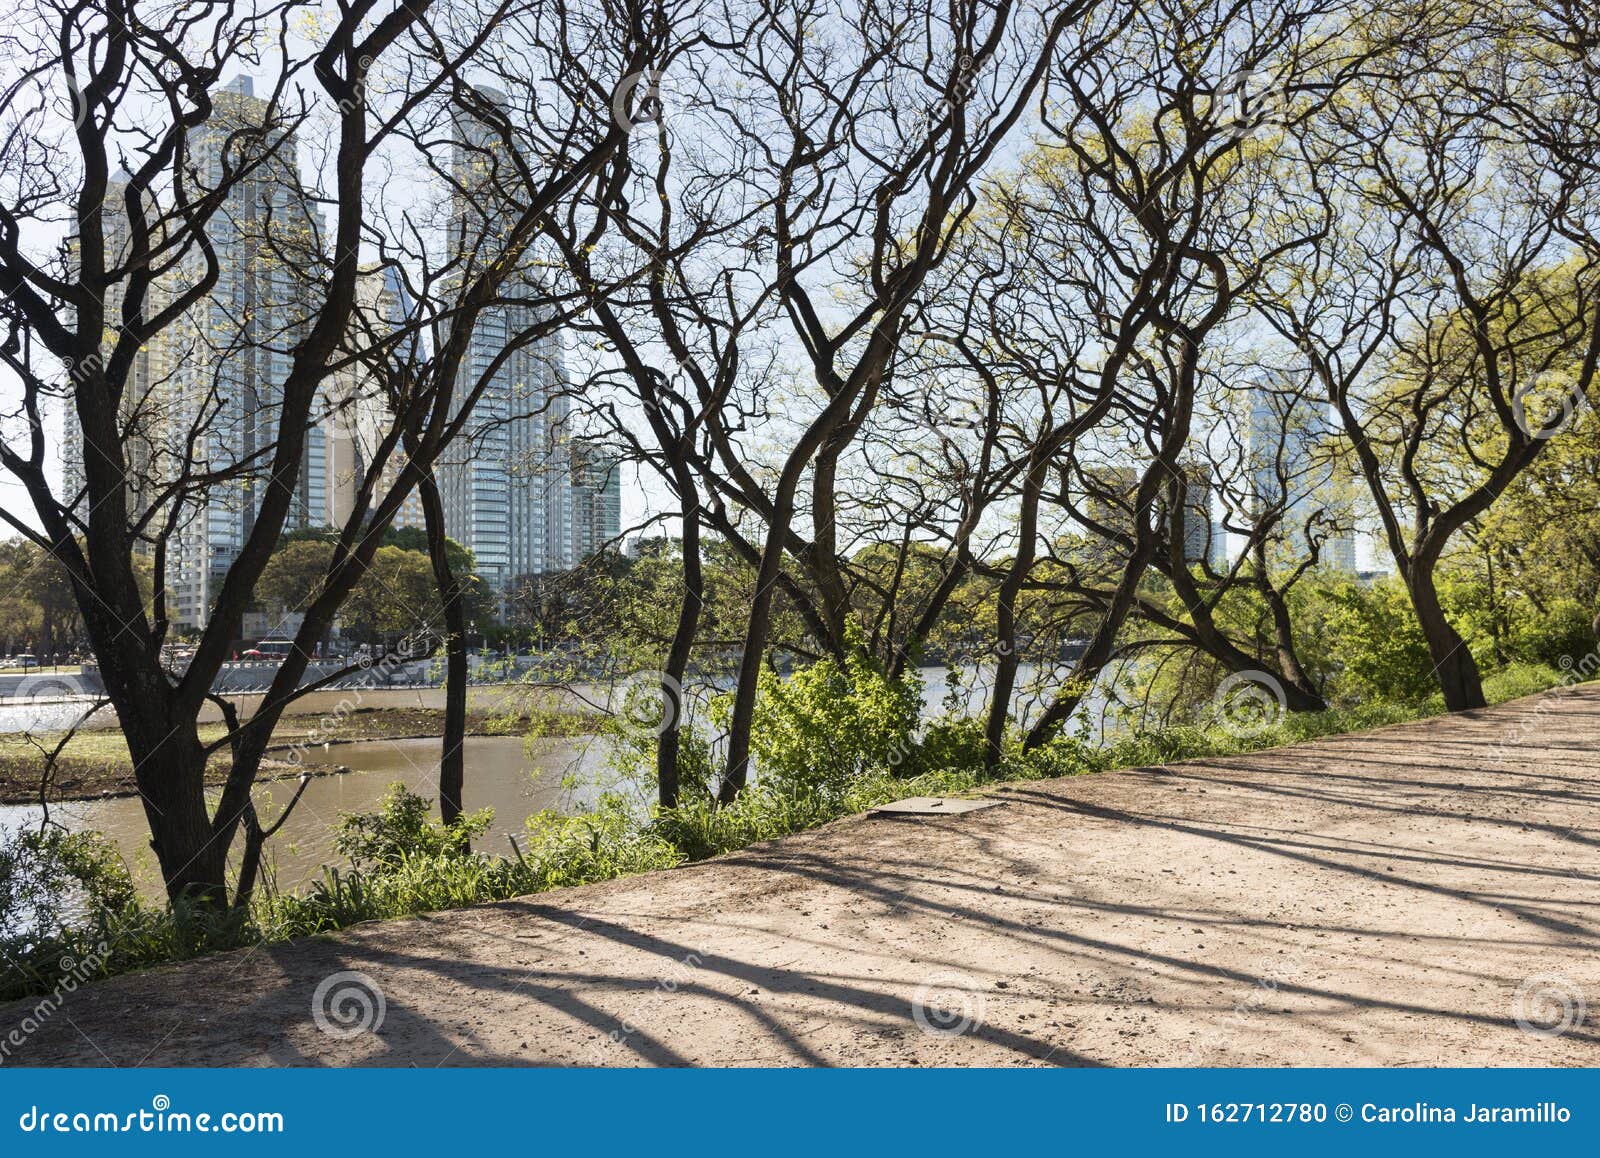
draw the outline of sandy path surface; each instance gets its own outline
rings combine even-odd
[[[1480,712],[1239,757],[996,789],[1001,806],[954,818],[857,818],[684,869],[224,955],[81,988],[10,1056],[13,1064],[217,1065],[482,1064],[959,1065],[1600,1064],[1600,764],[1600,686],[1567,690]],[[354,1015],[341,971],[359,971],[383,994],[377,1029],[345,1035],[313,1003]],[[0,1036],[21,1021],[29,1006],[0,1007]]]

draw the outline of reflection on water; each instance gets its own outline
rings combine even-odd
[[[341,813],[373,811],[390,784],[401,782],[420,795],[437,799],[438,740],[369,741],[335,746],[312,757],[352,768],[351,773],[314,777],[291,817],[268,845],[279,889],[293,890],[317,875],[322,864],[340,862],[333,850],[333,829]],[[505,834],[519,832],[526,817],[544,809],[573,810],[591,801],[601,787],[604,757],[599,741],[587,737],[529,742],[520,737],[469,737],[465,745],[467,809],[494,808],[495,822],[477,847],[489,852],[511,852]],[[71,829],[96,829],[116,842],[146,893],[154,898],[161,891],[142,803],[136,796],[52,804],[51,816]],[[271,824],[295,791],[294,780],[258,784],[254,795],[264,823]],[[38,823],[37,806],[0,805],[0,829]]]

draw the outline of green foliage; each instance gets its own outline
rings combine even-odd
[[[183,955],[194,934],[186,915],[148,906],[139,900],[130,875],[111,842],[92,832],[67,833],[53,828],[42,832],[32,829],[0,833],[0,958],[7,966],[0,974],[0,1000],[40,993]]]
[[[1528,608],[1520,614],[1527,619],[1560,618],[1559,603],[1574,602],[1591,620],[1600,598],[1600,412],[1591,407],[1578,412],[1571,426],[1549,441],[1532,464],[1515,478],[1481,519],[1477,537],[1485,559],[1492,560],[1499,588],[1514,590]],[[1592,636],[1587,638],[1574,658],[1593,646]]]
[[[1590,608],[1572,599],[1555,600],[1545,614],[1523,614],[1513,619],[1510,634],[1510,648],[1515,657],[1523,662],[1554,667],[1570,667],[1596,649],[1593,612]]]
[[[471,856],[471,841],[487,830],[493,819],[492,809],[462,815],[456,825],[446,826],[431,817],[432,800],[410,792],[403,784],[395,783],[385,792],[375,813],[341,815],[333,843],[336,851],[350,860],[358,871],[383,871],[393,868],[407,856],[437,858]]]
[[[846,660],[823,659],[785,678],[769,669],[762,672],[752,729],[752,750],[760,778],[791,797],[813,791],[836,797],[861,776],[905,767],[912,754],[921,705],[921,680],[912,672],[894,680],[865,649],[858,631],[851,629]]]
[[[43,548],[23,538],[0,540],[0,655],[27,649],[43,655],[64,650],[83,636],[82,621],[66,566]],[[136,554],[132,560],[140,590],[148,605],[153,589],[153,570],[148,560]]]
[[[624,795],[606,793],[589,812],[570,816],[547,810],[528,818],[525,825],[528,848],[519,850],[515,858],[528,893],[676,866],[685,859],[681,851],[648,826],[643,826]]]
[[[981,716],[950,713],[929,724],[916,750],[915,766],[920,769],[941,770],[964,774],[976,774],[983,768],[986,747],[985,722]]]
[[[660,839],[643,831],[621,796],[604,796],[590,812],[568,817],[546,810],[526,820],[524,844],[514,842],[515,855],[504,857],[472,852],[469,841],[486,829],[493,815],[487,811],[463,818],[464,824],[448,827],[431,818],[432,801],[394,784],[376,813],[342,818],[336,846],[353,860],[349,871],[328,866],[305,894],[268,897],[258,904],[255,919],[265,940],[280,940],[338,928],[361,921],[390,918],[505,899],[567,885],[603,880],[681,863],[682,855]]]
[[[424,537],[418,545],[414,528],[412,534],[397,533],[403,546],[386,542],[377,549],[368,569],[341,607],[340,619],[352,636],[367,639],[413,632],[425,623],[441,623],[442,607]],[[256,584],[255,597],[269,607],[304,608],[320,591],[333,560],[335,545],[316,532],[290,537],[272,556]],[[469,619],[487,611],[490,606],[483,581],[473,573],[472,553],[450,540],[446,547],[454,573],[466,583],[466,614]]]
[[[1549,665],[1533,663],[1514,663],[1485,677],[1484,684],[1486,697],[1491,704],[1520,698],[1551,688],[1571,678],[1566,671]],[[1442,711],[1442,697],[1437,707]]]
[[[80,916],[87,907],[119,908],[135,896],[131,879],[113,847],[91,833],[69,833],[56,829],[7,831],[0,840],[0,914],[6,923],[0,929],[7,942],[27,947],[49,943],[61,937],[75,915]]]
[[[1427,645],[1404,587],[1396,580],[1384,580],[1365,585],[1342,581],[1328,589],[1327,635],[1321,643],[1330,667],[1337,672],[1341,700],[1368,703],[1420,704],[1438,689]]]

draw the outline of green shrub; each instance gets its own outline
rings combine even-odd
[[[208,931],[198,930],[188,911],[171,911],[143,903],[114,845],[95,832],[68,833],[54,828],[42,832],[32,829],[0,833],[0,958],[6,966],[0,974],[0,1000],[47,992],[61,983],[72,985],[185,955]]]
[[[1438,689],[1428,648],[1403,584],[1391,578],[1365,585],[1347,582],[1336,585],[1326,593],[1331,604],[1324,646],[1336,672],[1341,701],[1365,703],[1386,701],[1407,704],[1420,704]]]
[[[892,679],[863,646],[858,634],[851,634],[846,660],[823,659],[785,677],[767,668],[762,673],[751,732],[751,748],[761,780],[789,796],[802,797],[813,791],[835,796],[843,794],[851,782],[866,774],[909,768],[921,709],[922,684],[914,672]]]
[[[1596,650],[1593,610],[1573,600],[1559,600],[1544,615],[1518,617],[1513,623],[1511,631],[1511,648],[1518,658],[1528,663],[1556,667],[1569,668],[1584,656]]]
[[[982,716],[947,715],[928,724],[920,741],[914,748],[914,766],[919,772],[940,770],[976,774],[983,769],[986,750],[985,721]]]
[[[1557,668],[1540,663],[1513,663],[1498,671],[1491,673],[1484,678],[1485,697],[1491,704],[1519,698],[1545,690],[1560,684],[1564,674]]]
[[[378,870],[394,866],[407,857],[449,857],[470,855],[472,841],[486,831],[493,819],[492,809],[462,815],[456,825],[447,826],[431,818],[432,800],[412,793],[401,783],[390,785],[374,813],[341,815],[336,829],[334,848],[358,869]]]

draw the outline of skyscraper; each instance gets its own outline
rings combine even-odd
[[[250,78],[240,77],[216,93],[216,113],[188,142],[200,188],[227,187],[224,202],[208,229],[219,272],[213,291],[190,311],[183,330],[190,345],[173,365],[172,388],[178,429],[194,432],[190,449],[197,469],[230,474],[228,485],[209,487],[182,520],[169,561],[168,592],[176,623],[204,624],[215,593],[250,532],[263,498],[294,346],[301,339],[318,304],[321,223],[300,182],[296,144],[291,134],[270,124],[268,102],[254,96]],[[307,430],[287,531],[324,523],[328,509],[325,425],[314,420]]]
[[[1141,471],[1132,465],[1082,467],[1083,509],[1088,519],[1117,533],[1131,536],[1134,530],[1135,509],[1141,480]],[[1183,559],[1190,566],[1216,560],[1218,535],[1213,525],[1211,472],[1209,467],[1197,462],[1179,463],[1184,483]],[[1163,486],[1158,494],[1164,512],[1167,500],[1167,489]],[[1162,515],[1163,526],[1170,521]],[[1069,495],[1078,488],[1068,487]]]
[[[571,443],[572,511],[572,557],[575,564],[605,549],[617,550],[620,535],[621,473],[619,460],[606,446],[592,439],[573,439]]]
[[[327,423],[328,510],[324,522],[331,527],[342,527],[353,513],[357,491],[371,469],[383,442],[393,429],[395,416],[389,400],[360,359],[342,368],[330,384]],[[357,284],[355,332],[363,345],[404,325],[409,309],[403,285],[393,268],[362,271]],[[375,503],[397,483],[407,459],[402,446],[396,445],[386,458],[371,500]],[[419,494],[413,487],[390,524],[396,528],[425,526]]]
[[[161,488],[182,482],[182,499],[168,543],[165,579],[168,614],[180,628],[204,625],[217,589],[250,532],[265,493],[292,353],[319,304],[321,220],[299,181],[297,148],[292,134],[272,122],[270,103],[254,96],[250,78],[241,76],[214,93],[214,116],[188,136],[190,192],[223,189],[222,203],[204,228],[217,268],[212,290],[140,351],[123,405],[133,513],[141,512]],[[325,405],[315,404],[306,436],[286,530],[325,523],[329,504]],[[151,292],[153,303],[168,300],[203,274],[207,256],[193,245],[177,267],[158,280]],[[69,491],[83,479],[83,452],[76,421],[69,414],[64,438],[65,476]],[[126,245],[127,225],[120,211],[122,188],[113,188],[106,213],[111,252]],[[119,322],[120,303],[109,302],[108,330]],[[164,532],[159,515],[151,533]]]
[[[1209,563],[1213,566],[1225,565],[1226,554],[1221,541],[1224,537],[1216,526],[1213,511],[1212,468],[1202,461],[1181,464],[1184,480],[1184,561],[1192,566]]]
[[[1305,557],[1314,539],[1319,543],[1318,564],[1351,575],[1356,571],[1355,506],[1351,480],[1336,460],[1336,432],[1324,405],[1291,391],[1277,392],[1265,386],[1253,386],[1247,393],[1249,407],[1246,444],[1253,505],[1258,515],[1279,514],[1277,534],[1289,554]]]
[[[140,346],[133,358],[119,406],[119,430],[123,451],[128,518],[138,520],[147,512],[156,495],[160,478],[171,475],[170,448],[166,446],[169,361],[167,354],[171,344],[166,334],[159,334]],[[125,206],[129,175],[120,171],[109,181],[101,215],[107,263],[113,268],[131,259],[132,237]],[[78,510],[79,517],[86,517],[84,445],[72,398],[67,398],[63,436],[64,499]],[[108,358],[117,347],[122,331],[123,283],[118,279],[107,289],[100,357]],[[147,292],[146,313],[161,309],[163,286],[159,281]],[[144,537],[135,544],[135,550],[147,555],[151,541]]]
[[[483,383],[463,434],[442,456],[438,473],[447,531],[474,553],[480,576],[503,598],[518,577],[572,566],[573,500],[568,457],[561,442],[569,408],[560,336],[553,333],[529,342],[525,336],[544,320],[535,304],[537,288],[519,279],[508,286],[503,301],[480,312],[471,334],[455,388],[458,407]],[[499,251],[504,227],[515,207],[515,194],[503,185],[499,138],[489,125],[463,112],[456,119],[457,140],[453,165],[457,187],[451,230],[454,252],[464,268],[475,272],[478,256],[491,261]],[[503,94],[481,89],[480,97],[504,108]]]

